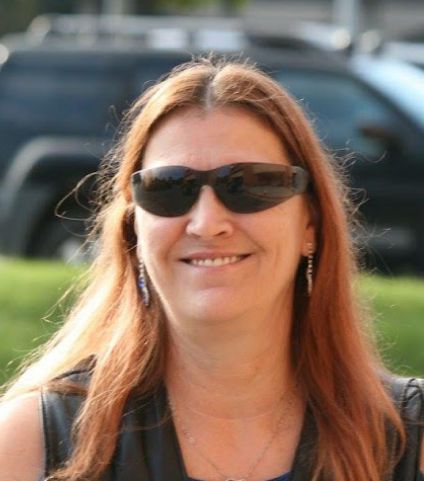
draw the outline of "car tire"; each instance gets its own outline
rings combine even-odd
[[[59,260],[67,263],[76,264],[86,263],[91,261],[93,257],[93,247],[89,247],[86,241],[87,235],[86,221],[82,219],[74,220],[66,220],[54,219],[47,224],[42,230],[35,248],[34,253],[36,257]]]

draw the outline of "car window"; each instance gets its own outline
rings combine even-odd
[[[392,129],[399,121],[395,113],[379,98],[374,95],[362,85],[349,77],[339,74],[301,70],[284,70],[276,75],[277,80],[283,84],[301,103],[312,121],[316,131],[325,145],[333,149],[345,151],[347,149],[357,152],[368,158],[378,157],[384,154],[384,145],[377,140],[364,135],[360,128],[364,126],[379,126]]]
[[[70,70],[34,68],[27,68],[23,66],[15,66],[2,72],[0,94],[0,124],[8,125],[11,129],[15,127],[30,132],[34,130],[51,134],[65,132],[69,134],[89,135],[102,134],[96,130],[104,127],[110,114],[109,110],[121,96],[123,79],[121,73],[105,75],[101,72],[82,70]]]
[[[423,129],[424,127],[424,75],[422,71],[411,65],[388,58],[383,57],[371,58],[367,56],[358,56],[352,61],[352,65],[356,72],[370,84],[375,86],[378,90],[382,92],[403,110]]]
[[[180,64],[190,60],[190,56],[185,56],[177,54],[170,56],[161,56],[156,54],[155,56],[149,56],[141,57],[138,61],[133,80],[133,89],[132,96],[135,97],[139,95],[147,88],[155,84],[158,79],[163,75],[169,72],[171,69]]]

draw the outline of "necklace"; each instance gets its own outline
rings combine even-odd
[[[293,391],[287,397],[287,402],[285,408],[279,418],[267,441],[257,457],[247,471],[246,475],[242,478],[227,476],[221,469],[199,446],[197,440],[187,429],[184,425],[179,414],[170,399],[168,397],[168,403],[173,417],[180,427],[182,433],[192,447],[196,449],[198,453],[217,473],[224,481],[249,481],[249,480],[256,469],[265,456],[283,425],[287,414],[293,403],[294,394]],[[285,395],[283,395],[280,400],[284,399]]]

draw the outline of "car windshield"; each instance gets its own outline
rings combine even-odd
[[[391,100],[403,110],[407,112],[423,129],[424,127],[424,72],[414,66],[395,60],[384,58],[371,58],[363,56],[359,56],[354,59],[352,64],[354,69],[365,81],[373,86]]]

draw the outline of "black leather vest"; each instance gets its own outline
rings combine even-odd
[[[101,481],[188,481],[173,422],[169,415],[165,388],[161,387],[155,394],[146,399],[131,399],[126,407],[116,451],[111,464],[102,476]],[[45,445],[45,477],[67,460],[72,449],[71,434],[72,423],[82,402],[82,397],[77,395],[64,395],[51,392],[43,392],[41,396],[41,406],[43,418]],[[307,410],[289,481],[310,481],[314,462],[317,433],[313,418],[309,410]],[[394,400],[398,404],[404,419],[423,420],[422,388],[416,379],[391,379],[390,386]],[[415,424],[407,423],[408,439],[407,450],[388,481],[419,481],[419,448],[421,441],[421,429]],[[84,371],[74,371],[67,376],[71,381],[87,384],[88,374]]]

